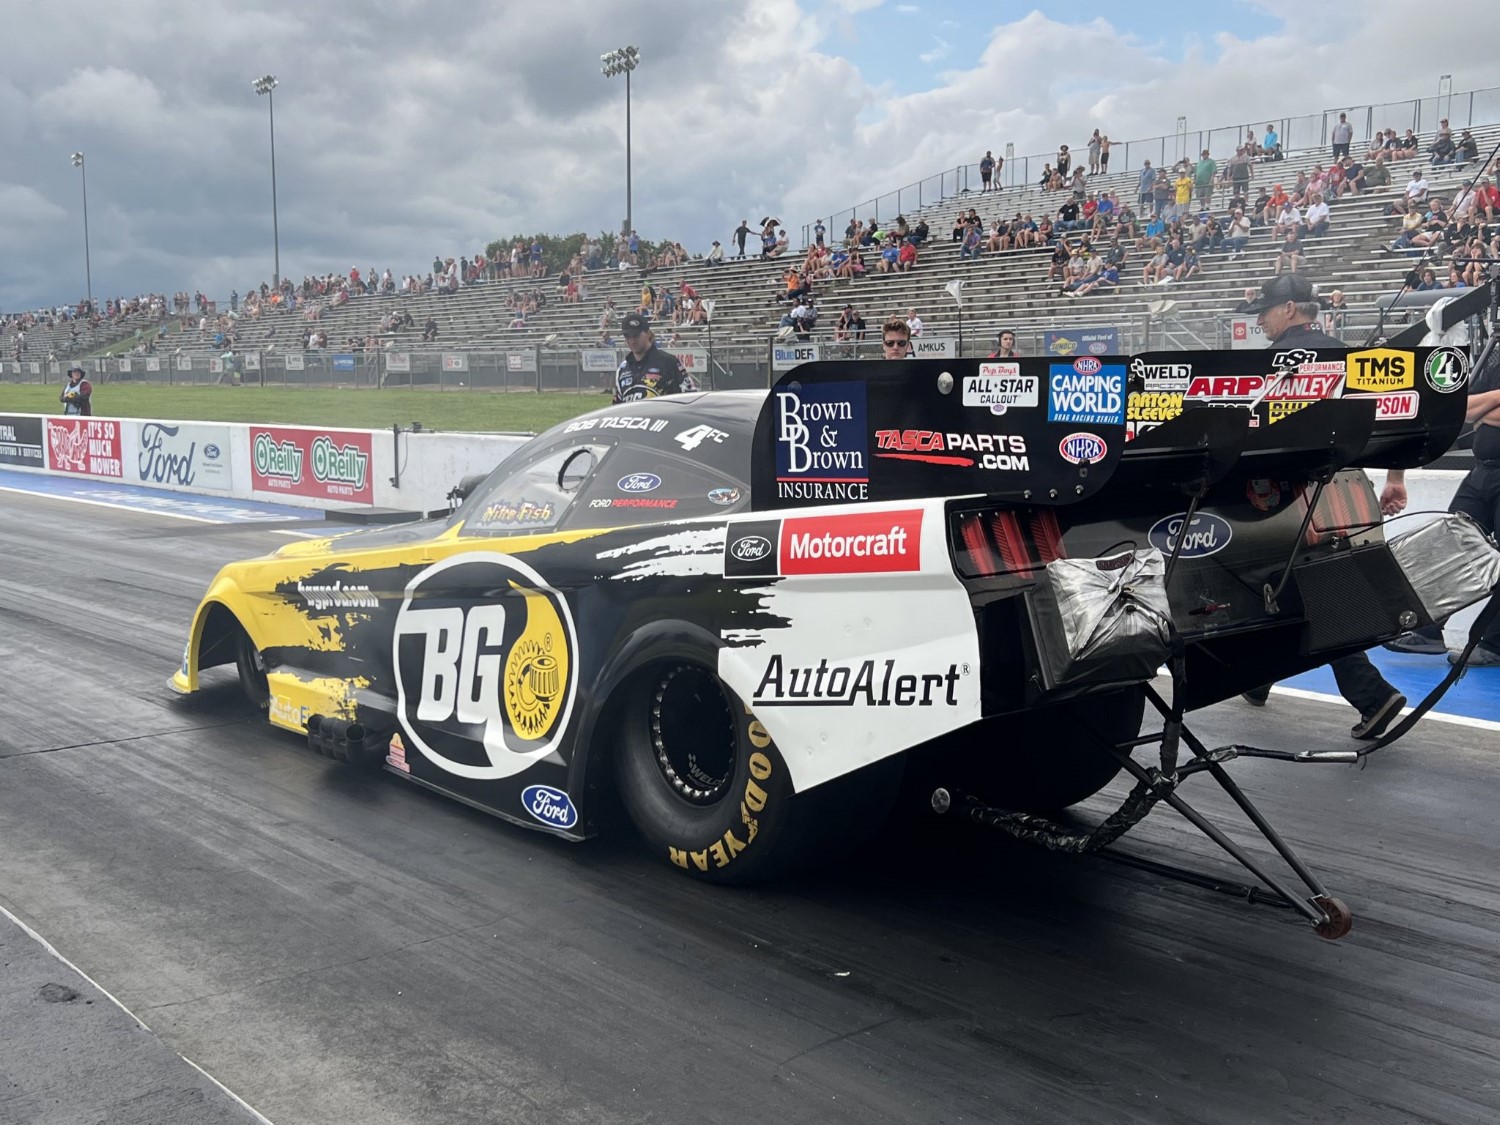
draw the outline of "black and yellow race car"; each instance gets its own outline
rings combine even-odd
[[[205,669],[229,663],[271,720],[335,757],[382,763],[390,772],[526,826],[578,840],[596,832],[604,799],[618,800],[660,858],[695,876],[729,882],[832,856],[878,826],[903,782],[935,770],[994,807],[1034,816],[1097,793],[1126,763],[1159,667],[1174,667],[1177,714],[1365,648],[1433,618],[1388,545],[1365,467],[1425,464],[1451,445],[1462,419],[1467,356],[1446,348],[1385,355],[1246,352],[1007,362],[967,360],[810,364],[784,376],[767,392],[697,393],[607,407],[557,426],[520,449],[475,485],[450,517],[302,542],[221,570],[197,610],[174,688],[193,693]]]

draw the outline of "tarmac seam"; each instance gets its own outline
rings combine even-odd
[[[832,1037],[804,1049],[781,1061],[778,1065],[784,1067],[807,1055],[833,1045],[878,1029],[896,1021],[901,1016],[890,1016],[867,1025]]]
[[[183,728],[178,728],[115,739],[20,751],[12,754],[0,755],[0,761],[17,758],[54,753],[67,750],[120,745],[140,740],[158,738],[186,733],[222,729],[242,724],[245,720],[230,720],[230,721]]]
[[[149,1025],[100,983],[65,956],[44,937],[5,906],[0,905],[0,912],[55,959],[89,983],[121,1011],[145,1030],[155,1035]],[[242,1107],[264,1125],[275,1125],[267,1117],[226,1086],[211,1073],[179,1052],[172,1052],[204,1076],[233,1101]],[[173,1049],[156,1036],[158,1042],[168,1049]]]

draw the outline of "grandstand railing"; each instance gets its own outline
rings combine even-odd
[[[1392,102],[1348,105],[1312,114],[1290,117],[1257,117],[1241,123],[1204,130],[1184,130],[1145,139],[1111,142],[1110,174],[1139,169],[1147,159],[1159,168],[1184,158],[1195,161],[1205,148],[1217,160],[1227,159],[1250,132],[1259,140],[1267,123],[1275,124],[1284,152],[1302,151],[1329,146],[1329,133],[1340,112],[1346,113],[1355,130],[1353,145],[1368,143],[1376,129],[1394,128],[1400,135],[1410,127],[1425,143],[1431,143],[1438,121],[1446,117],[1454,131],[1500,120],[1500,86]],[[959,166],[831,214],[826,222],[830,240],[840,240],[851,218],[889,220],[966,193],[978,193],[982,180],[977,162]],[[1007,158],[999,181],[1004,188],[1033,184],[1040,179],[1043,168],[1057,159],[1055,151]],[[1087,144],[1069,144],[1076,165],[1080,159],[1087,168]],[[802,247],[810,246],[813,225],[804,223]]]

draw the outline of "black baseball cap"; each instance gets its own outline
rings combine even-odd
[[[638,334],[650,330],[650,325],[646,318],[638,313],[630,313],[623,317],[621,321],[622,333],[626,335]]]
[[[85,370],[79,365],[75,363],[68,368],[67,374],[71,375],[75,371],[81,375],[85,374]]]
[[[1260,294],[1246,309],[1247,312],[1258,313],[1290,301],[1301,303],[1308,303],[1317,300],[1316,288],[1304,276],[1296,274],[1282,274],[1274,277],[1262,286]]]

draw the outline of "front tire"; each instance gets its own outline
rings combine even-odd
[[[256,647],[246,631],[241,626],[237,632],[235,643],[235,661],[242,691],[249,703],[262,710],[268,709],[270,696],[266,668],[262,654]]]

